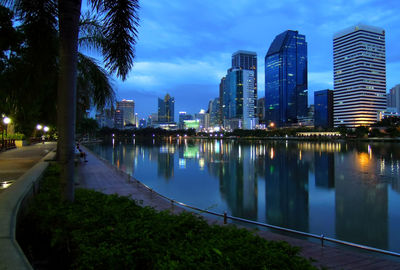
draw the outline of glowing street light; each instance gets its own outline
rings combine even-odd
[[[49,131],[49,127],[45,126],[43,128],[44,132],[48,132]]]
[[[11,121],[11,119],[9,117],[5,116],[4,115],[3,122],[5,125],[5,134],[7,138],[7,126]],[[2,140],[4,140],[3,134],[3,130],[2,133]]]
[[[36,127],[37,130],[40,130],[44,127],[42,125],[38,124]]]
[[[11,119],[7,117],[4,117],[3,119],[3,123],[6,125],[8,125],[11,121]]]

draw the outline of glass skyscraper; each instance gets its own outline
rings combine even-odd
[[[328,89],[324,90],[314,92],[314,106],[315,110],[314,117],[314,123],[315,127],[330,128],[334,127],[333,126],[333,91]]]
[[[165,98],[163,99],[158,98],[158,123],[173,123],[174,121],[174,104],[175,102],[173,97],[172,96],[171,98],[169,94],[166,94]]]
[[[257,56],[255,52],[239,50],[232,55],[232,66],[228,71],[226,77],[222,78],[220,86],[221,113],[225,128],[232,129],[236,128],[253,129],[257,123],[256,114],[257,90]]]
[[[307,116],[307,45],[304,35],[300,35],[297,31],[288,30],[275,37],[265,57],[265,114],[266,124],[273,123],[277,126],[289,126],[298,122],[298,117],[302,117]]]
[[[378,111],[386,109],[386,71],[385,48],[385,31],[381,28],[359,24],[346,29],[335,34],[333,38],[334,83],[334,126],[341,126],[354,127],[362,125],[370,125],[377,121],[377,117]]]

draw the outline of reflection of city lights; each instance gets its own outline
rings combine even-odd
[[[270,153],[270,158],[273,159],[274,157],[274,150],[275,149],[271,148]]]
[[[385,170],[385,161],[382,157],[380,164],[380,173],[383,174]]]
[[[201,169],[204,169],[205,163],[204,158],[200,158],[199,161],[199,165]]]
[[[300,149],[299,156],[299,160],[302,160],[302,151]]]
[[[368,145],[368,153],[371,160],[372,158],[372,152],[371,147],[372,146]]]
[[[220,142],[219,141],[215,141],[215,147],[214,145],[215,149],[215,153],[218,154],[220,153]]]
[[[186,159],[182,158],[179,158],[179,168],[184,169],[186,168]]]
[[[370,159],[369,160],[369,155],[367,153],[363,152],[358,155],[358,161],[360,165],[361,166],[363,167],[369,165]]]

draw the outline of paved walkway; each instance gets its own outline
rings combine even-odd
[[[126,174],[118,170],[105,161],[101,160],[84,147],[87,154],[88,163],[83,162],[79,165],[78,172],[78,179],[80,187],[97,190],[107,194],[117,194],[130,197],[146,206],[150,206],[158,210],[170,210],[174,213],[178,213],[185,210],[173,204],[150,191],[141,184]],[[314,265],[327,267],[331,269],[400,269],[400,260],[396,258],[390,258],[387,256],[380,256],[376,254],[362,253],[344,248],[325,246],[308,241],[285,236],[267,231],[263,231],[258,234],[268,240],[284,240],[291,244],[302,248],[301,255],[307,258],[312,258],[317,261]],[[217,220],[207,216],[206,219],[211,223],[217,223],[222,224],[221,220]]]
[[[51,151],[56,149],[56,142],[47,142],[44,144],[38,144],[27,146],[20,148],[15,148],[11,150],[0,152],[0,195],[6,185],[1,183],[11,183],[15,181],[38,162],[42,158]]]

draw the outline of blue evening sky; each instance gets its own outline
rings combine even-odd
[[[175,112],[184,111],[192,114],[207,108],[209,100],[218,97],[220,80],[230,66],[232,53],[238,50],[256,51],[258,58],[258,97],[264,97],[264,57],[275,36],[286,30],[296,30],[305,35],[308,46],[308,83],[309,95],[312,96],[314,90],[333,89],[333,60],[332,38],[334,33],[358,23],[362,23],[384,28],[386,33],[387,90],[400,82],[400,17],[397,13],[400,9],[400,1],[396,0],[189,0],[141,0],[139,37],[136,49],[135,64],[126,81],[115,80],[114,84],[118,99],[133,99],[135,103],[135,110],[141,118],[146,117],[151,113],[157,112],[157,97],[164,97],[167,92],[175,98]],[[313,98],[309,97],[309,103],[313,103]]]

